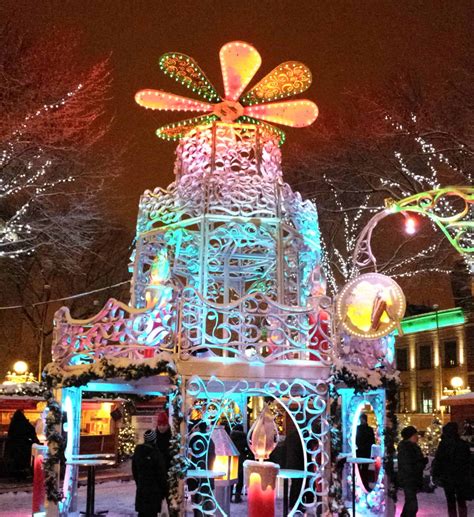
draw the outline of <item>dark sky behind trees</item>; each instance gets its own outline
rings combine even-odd
[[[110,204],[119,219],[129,226],[134,226],[139,195],[147,188],[166,185],[171,181],[174,144],[161,142],[153,135],[157,125],[178,119],[179,114],[159,114],[143,110],[134,104],[133,95],[140,88],[149,87],[167,89],[176,93],[186,93],[175,82],[165,77],[158,69],[158,57],[165,52],[174,50],[193,55],[220,91],[222,87],[218,56],[220,46],[230,40],[239,39],[254,44],[264,59],[256,80],[284,60],[295,59],[305,62],[313,72],[313,85],[306,94],[319,105],[321,116],[328,120],[337,110],[346,91],[370,94],[374,89],[383,90],[401,70],[415,70],[422,83],[448,80],[453,69],[467,67],[472,47],[472,2],[461,0],[448,2],[440,0],[418,1],[345,0],[315,1],[196,1],[52,0],[3,0],[0,17],[27,32],[45,34],[53,27],[82,30],[83,59],[92,61],[110,54],[114,74],[113,95],[109,109],[117,119],[110,137],[114,144],[127,146],[123,174],[115,182],[115,199]],[[304,137],[305,130],[288,130],[288,143]]]

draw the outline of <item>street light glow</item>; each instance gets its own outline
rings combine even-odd
[[[19,360],[21,361],[16,361],[13,366],[13,368],[14,372],[18,375],[23,375],[28,371],[28,367],[27,362]]]
[[[405,220],[405,231],[408,235],[412,235],[416,233],[417,229],[417,222],[415,218],[410,216],[407,216]]]
[[[462,388],[463,384],[463,380],[461,377],[457,376],[456,376],[451,379],[450,383],[453,389],[458,389]]]

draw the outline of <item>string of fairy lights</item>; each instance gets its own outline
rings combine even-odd
[[[385,208],[378,203],[372,203],[374,193],[366,194],[358,210],[348,212],[341,199],[336,189],[331,183],[330,179],[325,176],[324,180],[329,185],[335,205],[342,215],[343,231],[343,244],[338,248],[332,241],[330,248],[323,235],[321,239],[322,257],[322,266],[324,270],[329,291],[334,294],[338,292],[340,285],[344,285],[359,273],[357,266],[352,259],[357,239],[367,219],[364,215],[370,216]],[[400,172],[414,184],[414,190],[409,190],[402,181],[392,178],[379,178],[380,185],[398,194],[399,198],[404,198],[412,195],[417,192],[440,189],[441,185],[438,168],[440,166],[448,169],[452,172],[451,176],[457,178],[463,182],[472,183],[472,177],[470,173],[466,173],[458,166],[452,163],[446,154],[437,150],[436,146],[416,132],[417,117],[413,113],[410,119],[416,129],[411,129],[387,115],[385,119],[390,126],[396,133],[413,136],[414,141],[420,150],[420,156],[424,157],[425,173],[416,172],[410,168],[402,152],[397,149],[393,153]],[[396,278],[409,278],[424,273],[438,273],[443,274],[450,273],[449,269],[433,266],[418,268],[411,268],[423,259],[427,259],[437,251],[438,244],[432,244],[409,257],[387,265],[382,272]],[[433,210],[435,214],[441,217],[448,217],[456,214],[456,208],[450,203],[450,199],[446,196],[438,200]],[[474,244],[474,236],[473,232],[463,238]],[[432,229],[437,230],[436,224],[431,220]],[[469,268],[469,256],[465,259]]]
[[[32,154],[28,155],[27,148],[32,144],[28,142],[28,132],[30,124],[40,117],[47,116],[49,112],[60,109],[76,95],[84,87],[81,83],[58,101],[44,105],[33,113],[26,115],[21,124],[12,133],[10,138],[4,143],[4,147],[0,154],[0,167],[2,174],[0,181],[0,199],[5,206],[19,204],[14,213],[10,216],[3,214],[0,218],[0,258],[10,258],[15,259],[23,255],[31,255],[38,245],[36,241],[39,231],[29,219],[30,211],[39,198],[62,184],[73,182],[75,178],[71,175],[59,178],[48,178],[48,172],[52,171],[53,161],[46,156],[46,152],[40,145],[35,148]]]

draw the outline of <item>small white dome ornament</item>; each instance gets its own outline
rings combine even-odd
[[[261,461],[268,459],[277,445],[278,439],[278,430],[268,404],[267,404],[262,411],[252,426],[248,434],[248,444],[250,449],[253,453],[256,460]]]

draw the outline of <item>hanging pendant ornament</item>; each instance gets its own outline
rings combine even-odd
[[[281,146],[285,138],[284,132],[267,122],[293,127],[305,127],[311,125],[318,117],[318,108],[314,102],[306,100],[272,102],[297,95],[307,90],[311,84],[312,78],[311,73],[305,65],[296,61],[285,62],[275,68],[246,93],[244,91],[250,83],[261,65],[261,56],[253,46],[244,42],[234,41],[224,45],[219,52],[225,95],[222,99],[216,90],[194,59],[184,54],[174,52],[164,54],[159,61],[159,65],[164,74],[178,81],[205,100],[201,101],[153,89],[141,90],[135,95],[136,102],[147,109],[177,111],[190,111],[208,114],[169,124],[159,128],[156,132],[157,136],[169,140],[178,140],[195,127],[208,125],[217,120],[229,123],[245,123],[258,125],[264,133],[273,138],[277,138]]]

